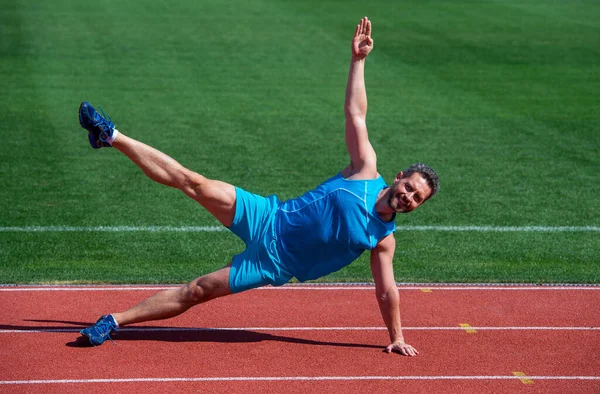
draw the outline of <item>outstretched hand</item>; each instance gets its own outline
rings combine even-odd
[[[399,341],[391,344],[386,347],[385,352],[388,353],[394,352],[397,353],[407,356],[415,356],[419,353],[418,352],[414,347],[401,341]]]
[[[371,23],[367,17],[365,16],[360,22],[357,26],[355,32],[352,42],[352,52],[353,56],[359,59],[364,59],[370,53],[373,48],[373,40],[371,37]]]

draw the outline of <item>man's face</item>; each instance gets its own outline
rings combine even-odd
[[[392,186],[391,186],[388,198],[388,204],[392,210],[396,212],[405,213],[411,212],[418,207],[429,197],[432,192],[425,179],[420,174],[416,172],[407,177],[402,177],[401,171],[397,176]]]

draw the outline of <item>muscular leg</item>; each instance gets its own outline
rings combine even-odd
[[[194,280],[187,285],[176,289],[171,289],[159,292],[126,311],[121,313],[114,313],[112,314],[120,326],[152,320],[167,319],[178,315],[184,312],[193,306],[231,293],[228,282],[230,268],[229,265],[221,269],[212,273],[200,277]]]
[[[128,137],[121,133],[111,145],[126,155],[143,170],[146,175],[156,182],[179,189],[189,196],[197,201],[223,224],[227,227],[231,226],[235,213],[236,192],[233,186],[224,182],[209,179],[199,174],[189,170],[167,155],[143,143]]]
[[[167,155],[143,143],[128,137],[120,133],[117,139],[111,145],[126,155],[143,170],[146,175],[156,182],[179,189],[189,196],[197,201],[220,221],[224,225],[230,228],[235,214],[236,191],[232,185],[222,182],[208,179],[201,175],[187,169]],[[179,288],[162,291],[145,300],[126,311],[112,314],[120,325],[124,325],[153,320],[166,319],[181,314],[193,306],[231,293],[228,280],[230,270],[229,265],[221,269],[195,279],[187,285]]]

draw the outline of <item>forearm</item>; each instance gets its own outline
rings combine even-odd
[[[399,341],[404,342],[404,339],[401,327],[399,300],[399,294],[397,288],[394,286],[378,297],[379,307],[384,321],[388,330],[390,337],[392,343]]]
[[[345,109],[345,114],[347,118],[356,117],[360,117],[365,118],[367,111],[367,100],[364,76],[364,70],[365,58],[359,59],[354,56],[352,56],[346,90]]]

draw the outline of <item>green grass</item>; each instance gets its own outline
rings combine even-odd
[[[82,99],[102,106],[123,132],[163,150],[191,169],[260,194],[277,194],[281,200],[297,196],[339,171],[348,162],[343,133],[343,100],[349,60],[349,42],[355,23],[365,14],[372,18],[375,47],[366,64],[370,138],[378,154],[379,170],[389,182],[397,171],[421,160],[440,172],[442,192],[415,213],[399,217],[397,225],[600,226],[600,113],[597,105],[600,89],[600,4],[590,1],[347,1],[161,2],[154,0],[104,0],[89,8],[68,0],[46,3],[5,0],[0,15],[0,131],[4,141],[0,146],[0,226],[184,226],[217,225],[217,221],[178,191],[154,184],[123,156],[112,150],[91,151],[75,114]],[[30,233],[0,232],[0,283],[45,282],[183,282],[223,265],[243,246],[231,233]],[[398,231],[395,265],[398,281],[439,282],[600,282],[599,233],[459,233]],[[324,280],[365,281],[370,279],[366,253],[354,264]]]

